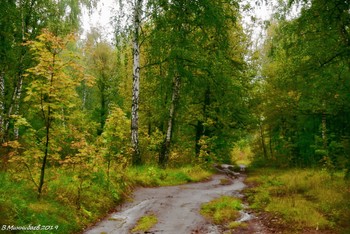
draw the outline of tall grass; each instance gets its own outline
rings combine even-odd
[[[96,168],[88,173],[81,173],[79,170],[50,168],[47,169],[47,181],[45,185],[41,199],[37,199],[37,193],[35,185],[28,180],[24,180],[25,176],[14,175],[7,172],[0,172],[0,228],[4,225],[15,226],[41,225],[58,226],[58,229],[53,231],[53,233],[75,233],[81,230],[105,215],[132,192],[133,187],[138,186],[155,186],[172,185],[198,181],[209,178],[210,173],[199,167],[193,167],[189,166],[175,169],[161,169],[155,166],[143,166],[145,167],[127,168],[123,171],[118,168],[112,168],[113,173],[107,174],[102,169]]]
[[[331,175],[326,171],[322,170],[300,169],[279,170],[275,169],[259,169],[252,173],[247,180],[259,185],[248,191],[249,199],[252,208],[261,209],[279,215],[290,228],[296,231],[301,230],[306,228],[318,230],[323,229],[334,230],[335,233],[350,229],[350,210],[350,186],[344,179],[344,173],[336,173]]]

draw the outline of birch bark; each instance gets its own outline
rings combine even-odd
[[[175,75],[173,79],[173,89],[172,94],[171,105],[169,111],[169,117],[167,129],[166,136],[163,143],[161,147],[159,158],[159,165],[163,167],[165,167],[169,159],[170,147],[171,143],[171,139],[173,131],[174,121],[176,112],[177,103],[179,98],[180,84],[180,77],[179,75]]]
[[[131,136],[133,152],[133,158],[132,156],[133,165],[139,165],[142,163],[141,158],[139,146],[138,127],[138,118],[139,102],[140,80],[140,49],[139,40],[140,26],[142,6],[142,0],[137,0],[134,2],[133,25],[133,78],[132,99],[131,122]]]

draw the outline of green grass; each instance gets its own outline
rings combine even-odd
[[[87,173],[85,170],[56,168],[48,168],[46,174],[43,192],[41,199],[38,199],[35,185],[28,179],[28,175],[24,172],[22,174],[6,172],[0,172],[0,226],[5,225],[23,226],[34,225],[43,225],[58,226],[58,229],[53,231],[53,233],[76,233],[81,231],[85,227],[106,215],[109,211],[113,209],[127,197],[135,186],[160,186],[181,184],[189,182],[194,182],[208,179],[212,173],[206,171],[199,167],[186,167],[174,169],[163,169],[153,166],[146,166],[135,168],[127,168],[126,171],[121,171],[120,168],[111,168],[109,183],[105,171],[99,168],[95,168]],[[38,174],[33,174],[34,178],[38,178]]]
[[[236,198],[228,196],[223,196],[206,203],[202,204],[200,212],[201,214],[215,224],[220,225],[222,225],[229,229],[231,229],[235,228],[239,226],[237,222],[234,221],[240,216],[239,211],[240,210],[242,209],[242,205],[240,200]]]
[[[157,224],[158,220],[157,216],[153,215],[155,214],[151,214],[142,217],[138,220],[136,225],[135,226],[131,231],[132,232],[142,231],[145,232],[152,228],[153,226]]]
[[[247,191],[249,202],[252,208],[269,212],[282,218],[283,222],[287,224],[286,227],[296,232],[303,229],[334,230],[335,233],[349,230],[350,210],[350,201],[349,184],[343,178],[343,173],[336,173],[332,176],[325,171],[320,170],[292,169],[287,170],[267,169],[258,169],[250,175],[247,181],[253,182],[257,186]]]
[[[180,168],[173,168],[163,169],[156,166],[143,166],[137,167],[128,168],[126,175],[129,181],[135,184],[148,187],[157,186],[167,186],[183,184],[190,182],[197,182],[209,179],[211,175],[210,171],[205,170],[198,166],[193,167],[189,166],[184,167]]]

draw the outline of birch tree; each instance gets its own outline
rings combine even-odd
[[[131,134],[133,153],[132,162],[133,160],[133,165],[139,165],[142,163],[140,151],[139,146],[139,98],[140,86],[140,30],[141,24],[142,6],[143,0],[135,0],[133,8],[133,50],[133,78],[132,97],[131,120]]]
[[[233,46],[230,42],[230,36],[228,32],[235,23],[237,18],[239,17],[237,12],[238,6],[236,2],[230,1],[195,1],[178,0],[174,1],[164,1],[160,4],[156,1],[154,2],[152,22],[154,26],[153,30],[150,34],[150,48],[148,60],[148,64],[161,64],[162,75],[158,77],[164,82],[172,84],[170,94],[164,98],[171,100],[166,100],[167,116],[165,126],[163,130],[164,135],[164,139],[159,152],[159,164],[164,167],[169,161],[174,131],[179,123],[185,124],[177,119],[188,119],[190,114],[193,110],[188,107],[186,101],[201,102],[200,98],[202,93],[195,92],[199,90],[207,92],[207,83],[216,86],[219,82],[222,89],[225,85],[232,87],[233,83],[229,81],[233,75],[239,76],[237,71],[238,64],[242,62],[242,57],[243,51],[238,50],[234,51],[238,46]],[[199,130],[204,126],[199,126],[193,133],[197,135],[197,143],[203,134],[203,129]],[[197,112],[197,118],[206,114]],[[184,112],[181,111],[182,116],[179,115],[181,108]],[[201,108],[205,112],[207,108]],[[227,106],[224,102],[222,106]]]

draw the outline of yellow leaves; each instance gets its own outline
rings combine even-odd
[[[9,147],[15,149],[19,149],[20,147],[20,143],[16,140],[14,141],[9,141],[2,144],[3,147]]]
[[[49,114],[49,110],[54,110],[53,118],[62,119],[63,109],[73,109],[76,105],[78,96],[76,90],[76,88],[84,78],[84,71],[82,67],[75,62],[77,59],[77,55],[67,49],[67,45],[75,40],[75,35],[70,35],[63,37],[56,36],[51,32],[44,28],[41,35],[38,36],[36,41],[31,41],[27,43],[33,53],[37,57],[38,65],[28,69],[26,76],[30,75],[34,78],[27,88],[27,94],[24,100],[27,102],[31,102],[32,109],[37,112],[44,112],[47,117]]]
[[[31,127],[31,126],[25,118],[20,115],[11,115],[10,118],[15,120],[15,126],[18,127],[22,126],[27,127]]]
[[[288,97],[289,97],[294,100],[298,101],[300,99],[300,95],[301,95],[299,92],[295,91],[289,91],[288,93]]]

